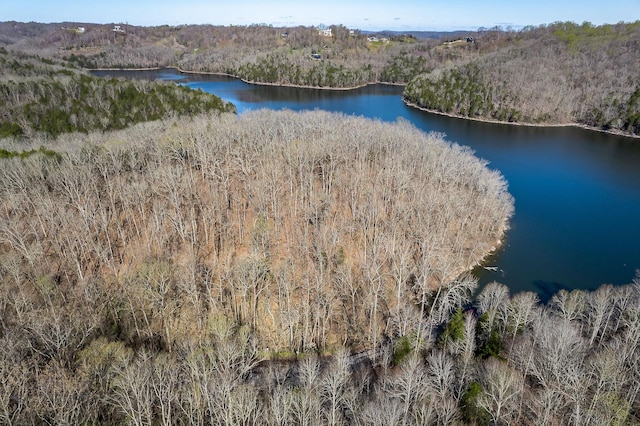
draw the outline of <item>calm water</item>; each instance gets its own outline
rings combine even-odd
[[[471,147],[479,157],[489,161],[489,167],[499,170],[509,182],[509,189],[516,201],[516,209],[504,247],[486,262],[487,266],[497,266],[497,273],[478,267],[475,272],[482,284],[495,280],[508,285],[513,292],[526,290],[537,292],[543,300],[560,289],[592,289],[604,283],[623,284],[631,282],[640,264],[640,140],[607,135],[575,128],[537,128],[481,123],[439,116],[407,107],[401,100],[402,88],[378,85],[350,91],[331,91],[248,85],[231,77],[183,75],[171,70],[149,72],[97,73],[141,78],[171,80],[212,93],[235,104],[239,112],[263,108],[300,110],[319,109],[363,116],[388,121],[406,119],[422,130],[446,133],[448,140]]]

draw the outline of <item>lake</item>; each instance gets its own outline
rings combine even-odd
[[[481,284],[497,281],[507,285],[513,293],[520,291],[534,291],[545,301],[559,289],[593,289],[604,283],[619,285],[631,282],[640,266],[640,140],[569,127],[531,127],[484,123],[447,117],[429,113],[406,106],[401,99],[403,87],[378,85],[347,91],[340,91],[251,85],[231,77],[187,74],[169,69],[153,71],[95,71],[94,75],[169,80],[211,93],[236,105],[238,113],[261,108],[303,110],[318,109],[368,117],[385,121],[408,120],[419,129],[444,133],[449,141],[471,147],[477,155],[489,162],[489,167],[500,171],[509,182],[509,190],[515,199],[515,213],[503,246],[485,262],[485,266],[497,267],[495,272],[478,266],[474,271]]]

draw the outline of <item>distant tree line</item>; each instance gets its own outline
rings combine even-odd
[[[8,48],[48,57],[63,59],[84,68],[130,68],[176,66],[187,71],[227,73],[249,81],[307,86],[336,87],[350,87],[380,81],[398,83],[405,83],[419,71],[415,65],[420,65],[428,48],[437,44],[436,40],[420,40],[410,36],[394,36],[389,43],[369,43],[366,35],[357,30],[352,31],[341,25],[332,25],[332,37],[321,36],[316,28],[309,27],[277,28],[259,25],[243,26],[212,26],[208,25],[143,27],[126,26],[126,35],[115,36],[110,25],[87,25],[85,33],[80,34],[69,29],[54,25],[30,23],[0,23],[0,35],[4,37],[2,41]],[[447,60],[456,60],[454,55]]]

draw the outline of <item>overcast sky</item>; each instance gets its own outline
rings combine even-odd
[[[628,22],[640,19],[640,0],[584,0],[580,1],[550,0],[525,1],[521,0],[456,0],[319,0],[315,1],[295,0],[267,1],[262,0],[173,0],[0,0],[0,21],[45,22],[122,23],[149,26],[157,25],[200,24],[230,25],[269,24],[274,26],[319,25],[343,24],[348,27],[366,30],[452,30],[457,29],[474,30],[480,27],[510,26],[516,29],[526,25],[538,25],[559,21],[590,22],[594,24]]]

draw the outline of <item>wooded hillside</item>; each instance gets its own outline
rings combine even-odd
[[[153,122],[118,132],[65,135],[46,146],[63,154],[52,156],[39,154],[4,159],[0,172],[0,235],[3,365],[19,366],[9,372],[33,384],[34,393],[15,382],[2,397],[5,418],[51,421],[63,413],[58,402],[38,399],[59,392],[72,392],[77,416],[98,416],[94,409],[106,410],[109,421],[131,415],[125,407],[128,381],[120,391],[105,382],[75,395],[81,381],[77,368],[96,378],[91,371],[135,362],[126,353],[167,361],[165,374],[173,374],[174,355],[210,348],[216,332],[223,343],[238,325],[262,358],[282,352],[375,348],[388,339],[427,333],[423,319],[440,325],[470,293],[476,281],[461,274],[487,254],[502,236],[514,206],[503,179],[465,148],[445,143],[438,135],[426,135],[406,123],[390,124],[320,112],[303,113],[263,111],[239,116],[227,114]],[[21,139],[4,143],[10,152],[26,142]],[[62,373],[71,388],[56,384]],[[166,407],[180,419],[175,407]]]
[[[510,35],[514,39],[503,48],[463,64],[437,69],[417,77],[407,85],[404,95],[407,101],[431,110],[473,118],[536,124],[573,123],[604,130],[640,135],[640,78],[637,71],[640,67],[640,22],[629,24],[606,25],[597,27],[587,24],[560,23],[528,30]]]
[[[188,71],[226,73],[254,82],[342,88],[356,86],[379,81],[394,83],[406,83],[418,72],[433,68],[439,62],[460,60],[460,53],[432,50],[439,42],[433,39],[420,40],[410,36],[390,36],[384,41],[369,41],[367,35],[340,25],[331,26],[331,37],[320,35],[318,29],[311,27],[277,28],[266,26],[215,26],[205,25],[142,27],[122,25],[122,32],[113,32],[114,25],[79,24],[46,24],[6,22],[0,24],[0,46],[49,58],[64,59],[85,68],[130,68],[175,66]],[[82,34],[76,30],[78,25],[83,25],[85,30]]]
[[[114,133],[62,136],[47,145],[61,156],[35,154],[3,160],[0,175],[0,421],[5,424],[45,423],[214,424],[596,424],[636,424],[640,386],[640,275],[630,286],[604,286],[594,292],[561,291],[543,306],[533,292],[510,295],[506,285],[489,283],[474,300],[477,281],[460,271],[483,255],[499,236],[512,207],[502,179],[461,147],[451,146],[404,123],[388,124],[318,112],[303,113],[263,111],[239,116],[225,114],[142,124]],[[376,349],[361,356],[352,353],[364,348]]]
[[[85,148],[54,159],[37,155],[5,161],[2,170],[4,194],[1,243],[28,278],[71,291],[79,286],[94,285],[113,291],[107,302],[113,307],[125,304],[111,313],[119,338],[135,346],[151,342],[170,351],[176,339],[194,338],[210,314],[224,315],[242,324],[249,324],[265,346],[286,350],[332,347],[339,343],[359,347],[374,347],[384,335],[407,333],[434,290],[446,286],[488,253],[504,231],[514,206],[500,175],[489,170],[465,148],[449,146],[436,136],[426,136],[406,124],[386,125],[372,121],[318,113],[301,114],[265,112],[255,114],[169,122],[102,137],[93,134]],[[150,305],[145,295],[150,284],[163,307]],[[126,306],[139,299],[140,305]]]
[[[39,132],[55,136],[61,133],[121,129],[136,123],[164,118],[173,115],[191,115],[213,111],[234,111],[235,107],[210,94],[169,83],[152,83],[141,81],[130,81],[92,77],[65,63],[0,50],[0,137],[27,135]]]

